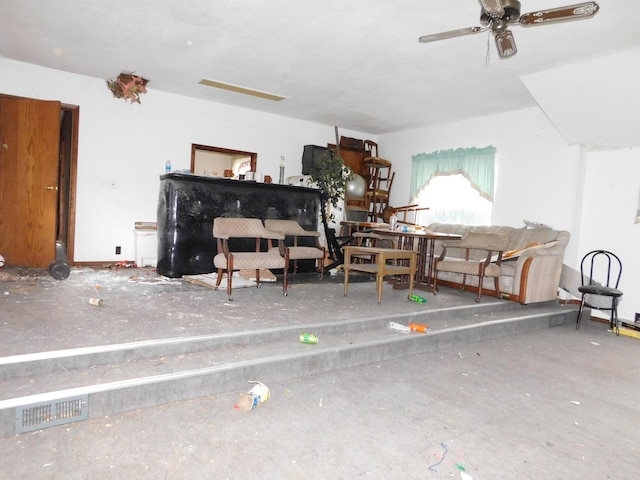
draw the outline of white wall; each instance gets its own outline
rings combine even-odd
[[[135,260],[134,221],[156,221],[159,175],[164,174],[166,160],[170,160],[174,170],[190,169],[191,143],[209,145],[258,153],[257,170],[278,180],[281,154],[285,156],[285,176],[300,175],[303,146],[307,144],[324,145],[335,142],[334,127],[302,121],[156,91],[149,85],[149,93],[142,96],[142,104],[131,105],[113,97],[102,79],[87,77],[0,58],[0,93],[39,99],[54,100],[80,106],[75,248],[74,261],[81,262]],[[338,133],[349,137],[377,139],[365,133],[343,129]],[[122,245],[122,255],[115,256],[115,245]]]
[[[640,148],[590,152],[586,161],[586,173],[584,184],[584,197],[580,214],[581,218],[580,227],[577,232],[579,251],[583,253],[596,249],[605,249],[613,251],[622,259],[623,267],[620,289],[625,293],[619,308],[619,317],[632,321],[636,312],[640,312],[640,300],[634,293],[640,291],[640,255],[637,250],[640,243],[640,224],[634,224],[640,191]]]
[[[600,152],[587,152],[583,147],[567,145],[541,110],[535,107],[523,110],[465,121],[383,135],[379,137],[380,155],[394,162],[396,175],[390,201],[391,206],[409,204],[410,162],[413,154],[463,147],[484,147],[490,145],[497,147],[495,197],[491,223],[521,228],[523,218],[543,223],[571,232],[572,237],[565,256],[565,263],[575,269],[583,254],[594,248],[610,249],[622,257],[624,264],[621,289],[628,292],[619,309],[620,317],[633,320],[635,312],[640,312],[640,301],[631,294],[640,288],[640,262],[636,249],[640,239],[640,225],[634,224],[640,186],[640,148]],[[622,123],[634,120],[621,118]]]

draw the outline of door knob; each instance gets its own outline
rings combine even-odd
[[[45,186],[44,189],[47,190],[56,190],[57,192],[58,188],[57,186]]]

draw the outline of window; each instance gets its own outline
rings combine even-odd
[[[480,194],[462,174],[455,175],[443,175],[435,177],[419,193],[417,200],[418,206],[430,208],[419,212],[419,224],[426,225],[437,222],[444,223],[458,223],[470,225],[490,225],[492,203]]]
[[[420,212],[419,223],[425,225],[436,222],[475,224],[490,224],[494,182],[495,156],[496,149],[492,146],[481,149],[473,148],[439,151],[428,154],[423,153],[412,156],[411,203],[418,203],[420,207],[427,207],[430,209]]]

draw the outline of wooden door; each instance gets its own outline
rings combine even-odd
[[[6,265],[45,268],[55,259],[58,192],[59,148],[61,102],[8,97],[0,97],[0,253],[5,257]]]

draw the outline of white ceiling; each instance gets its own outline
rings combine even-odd
[[[105,79],[114,78],[122,71],[133,72],[150,80],[148,96],[159,90],[375,134],[379,134],[515,110],[537,105],[520,78],[640,48],[640,0],[598,0],[600,12],[591,19],[534,27],[512,26],[519,54],[502,61],[485,33],[426,44],[417,43],[420,35],[479,25],[480,6],[477,0],[327,0],[319,1],[283,0],[112,0],[105,2],[82,0],[49,1],[29,0],[11,2],[0,0],[4,7],[0,19],[0,56],[43,66]],[[202,77],[285,96],[285,100],[276,102],[198,85]],[[579,2],[575,0],[522,0],[522,13]]]

